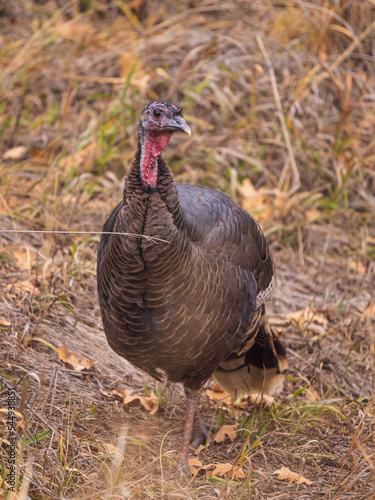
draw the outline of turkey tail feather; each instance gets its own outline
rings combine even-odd
[[[218,384],[227,392],[235,396],[252,394],[253,395],[263,394],[270,395],[277,393],[282,389],[283,378],[282,371],[287,368],[286,352],[284,347],[270,326],[263,306],[256,313],[251,327],[245,340],[240,349],[235,352],[220,364],[219,368],[215,371],[213,375]]]

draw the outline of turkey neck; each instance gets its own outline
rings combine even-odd
[[[151,192],[156,189],[157,185],[158,169],[158,163],[157,159],[171,138],[172,133],[170,132],[159,135],[152,135],[149,133],[145,135],[140,134],[139,141],[140,153],[139,172],[143,189]]]
[[[168,276],[171,272],[179,274],[183,271],[181,264],[181,254],[184,248],[186,256],[190,256],[192,250],[186,237],[184,216],[179,203],[178,192],[172,172],[160,155],[154,156],[155,148],[143,147],[139,144],[138,150],[128,175],[126,179],[123,200],[124,205],[117,220],[116,231],[142,235],[146,238],[123,237],[121,242],[118,255],[122,255],[126,263],[126,272],[129,280],[133,274],[137,276],[137,280],[143,278],[147,280],[147,287],[153,286],[153,281],[158,282],[159,290],[162,276]],[[155,189],[144,189],[144,176],[145,168],[152,172],[149,177],[155,174],[156,178]],[[142,300],[147,304],[147,299],[145,295]],[[145,159],[153,163],[146,165]],[[169,274],[164,271],[169,268]],[[155,241],[153,238],[164,241]],[[156,169],[155,173],[150,169]]]
[[[148,136],[144,137],[140,134],[138,149],[126,180],[123,198],[124,204],[130,212],[128,220],[137,218],[137,234],[145,234],[145,229],[152,229],[141,224],[142,220],[145,224],[153,212],[156,225],[160,228],[166,238],[167,226],[172,224],[174,228],[170,227],[171,230],[185,230],[184,217],[180,207],[177,187],[171,170],[162,158],[160,153],[170,139],[171,134],[164,134],[156,137]],[[146,235],[163,238],[162,234],[150,234],[148,230]]]

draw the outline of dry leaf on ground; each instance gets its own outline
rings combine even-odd
[[[305,395],[307,399],[308,400],[312,402],[319,401],[321,400],[321,398],[319,394],[315,388],[314,387],[310,387],[309,389],[305,391]]]
[[[104,447],[105,447],[108,454],[118,456],[123,456],[123,453],[114,445],[110,443],[102,443]]]
[[[304,484],[310,485],[314,483],[310,480],[297,473],[293,472],[288,468],[286,467],[281,467],[283,468],[277,470],[272,473],[274,474],[278,474],[277,479],[281,480],[285,480],[292,483],[292,482],[296,482],[301,484],[306,483]]]
[[[112,390],[111,393],[104,392],[104,396],[105,395],[112,398],[122,402],[125,407],[135,406],[140,405],[152,414],[156,413],[159,407],[159,400],[155,393],[151,392],[150,396],[145,396],[135,395],[132,390],[127,389],[123,390],[119,389],[117,390]]]
[[[305,217],[306,221],[311,222],[313,222],[321,218],[322,215],[320,211],[315,207],[313,207],[305,212]]]
[[[230,402],[230,398],[231,398],[230,394],[224,391],[222,391],[218,392],[210,389],[207,389],[205,392],[209,399],[216,401],[220,401],[225,400]]]
[[[27,148],[23,146],[17,146],[6,151],[3,155],[3,160],[18,160],[24,157],[27,151]]]
[[[365,275],[367,272],[366,268],[363,264],[363,263],[350,258],[349,260],[348,258],[348,266],[350,270],[358,274],[360,274]]]
[[[237,398],[233,403],[233,407],[236,409],[241,409],[248,408],[250,404],[256,404],[261,406],[267,408],[274,402],[274,398],[270,396],[259,394],[250,394],[249,396],[245,396]],[[224,391],[218,386],[215,386],[215,390],[209,389],[205,391],[210,400],[223,403],[223,405],[229,408],[232,404],[231,395]]]
[[[304,309],[291,313],[287,314],[286,317],[289,320],[294,320],[297,324],[301,326],[305,326],[314,322],[326,326],[328,322],[327,318],[322,314],[312,311],[309,306]]]
[[[0,407],[0,414],[4,414],[4,423],[5,421],[6,416],[9,412],[13,412],[11,413],[14,414],[17,419],[16,429],[20,429],[23,430],[24,425],[24,421],[23,414],[17,411],[12,410],[3,408]]]
[[[0,326],[8,326],[12,324],[4,318],[0,317]]]
[[[273,404],[275,400],[274,397],[266,394],[258,393],[253,393],[249,395],[250,403],[254,405],[259,405],[263,408],[268,408]],[[241,408],[245,407],[243,402]],[[246,407],[249,406],[248,402]]]
[[[87,478],[89,477],[80,470],[76,468],[72,467],[68,467],[67,466],[66,471],[71,473],[75,473],[75,475],[78,475],[85,478]]]
[[[196,457],[189,457],[188,462],[190,470],[194,478],[200,471],[205,471],[207,479],[214,476],[218,476],[223,477],[223,476],[236,478],[241,479],[245,478],[245,475],[241,468],[237,468],[233,469],[233,465],[229,463],[218,464],[214,464],[202,465],[202,462]]]
[[[14,253],[14,255],[18,264],[21,269],[27,269],[30,273],[32,265],[34,264],[35,258],[34,254],[31,253],[29,248],[18,248]]]
[[[95,362],[88,360],[83,354],[80,359],[75,353],[71,353],[68,351],[66,346],[60,346],[58,350],[58,358],[62,361],[68,366],[72,368],[77,371],[82,371],[86,369],[90,369]]]
[[[206,446],[202,444],[200,445],[199,445],[197,449],[195,449],[194,453],[195,455],[199,455],[200,452],[204,449],[205,449]]]
[[[276,218],[286,211],[286,197],[284,193],[277,188],[271,190],[263,188],[256,190],[253,185],[250,179],[245,179],[242,184],[238,189],[241,195],[244,198],[241,203],[242,207],[246,210],[250,212],[256,211],[256,216],[258,221],[262,221],[268,218]]]
[[[196,457],[189,457],[188,459],[188,463],[190,471],[194,478],[197,475],[202,466],[202,462]]]
[[[364,312],[364,317],[367,318],[375,318],[375,302],[371,302],[366,308]]]
[[[232,440],[234,440],[237,436],[236,429],[237,425],[223,425],[215,435],[214,438],[214,442],[220,443],[225,440],[225,436],[227,436]]]
[[[36,295],[40,295],[41,291],[37,288],[35,286],[32,282],[31,282],[27,280],[21,282],[9,283],[6,287],[7,293],[12,292],[18,295],[24,294],[26,292]]]
[[[208,479],[209,478],[215,476],[223,476],[232,477],[236,478],[241,479],[245,478],[245,475],[242,469],[243,468],[237,468],[233,469],[233,465],[229,463],[225,463],[221,464],[211,464],[205,467],[209,468],[213,465],[216,467],[212,470],[207,470],[206,474]]]
[[[281,318],[273,317],[269,318],[270,325],[277,331],[282,327],[293,322],[297,323],[300,328],[304,328],[317,334],[324,334],[329,322],[328,318],[331,314],[330,310],[323,314],[317,311],[313,311],[309,306],[304,309],[299,310],[288,314]]]
[[[142,396],[134,395],[132,390],[125,390],[126,395],[124,398],[123,403],[125,406],[129,406],[132,404],[139,404],[152,414],[156,413],[159,407],[159,400],[153,391],[150,396]]]

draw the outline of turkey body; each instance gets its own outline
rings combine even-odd
[[[138,150],[126,180],[123,199],[112,212],[104,225],[98,253],[97,267],[98,293],[104,329],[109,343],[115,352],[157,379],[183,383],[188,397],[198,399],[201,386],[213,373],[222,386],[232,392],[249,392],[254,385],[257,390],[266,389],[267,369],[270,373],[271,389],[280,384],[280,373],[285,355],[283,348],[270,329],[266,320],[264,304],[272,294],[274,286],[273,262],[265,239],[257,222],[226,195],[218,191],[189,185],[176,184],[171,171],[158,153],[147,164],[147,129],[151,117],[150,112],[140,125],[140,140]],[[185,427],[183,461],[187,461],[187,452],[191,431]]]
[[[190,388],[198,390],[220,364],[242,345],[254,317],[258,290],[272,290],[272,261],[259,227],[249,214],[236,205],[223,193],[205,188],[178,184],[172,198],[172,205],[168,205],[168,196],[163,199],[158,191],[119,203],[106,222],[103,231],[142,234],[145,238],[130,236],[102,236],[98,257],[98,272],[103,322],[108,339],[113,350],[157,379],[165,378],[174,382],[182,382]],[[135,219],[131,216],[135,213],[140,214]],[[174,221],[173,214],[179,215]]]

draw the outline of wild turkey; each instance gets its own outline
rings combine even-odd
[[[181,109],[168,102],[156,101],[145,107],[140,119],[138,150],[126,179],[123,198],[105,222],[98,252],[97,267],[98,292],[104,329],[111,349],[157,379],[183,383],[187,399],[187,410],[180,464],[186,468],[190,440],[193,436],[195,444],[208,434],[197,407],[202,386],[212,374],[223,388],[232,393],[273,392],[281,385],[281,371],[286,366],[285,349],[269,328],[264,304],[272,295],[275,282],[273,264],[265,239],[257,222],[226,195],[221,192],[197,186],[176,184],[171,171],[160,155],[174,132],[184,132],[190,135],[190,129],[183,118]]]

